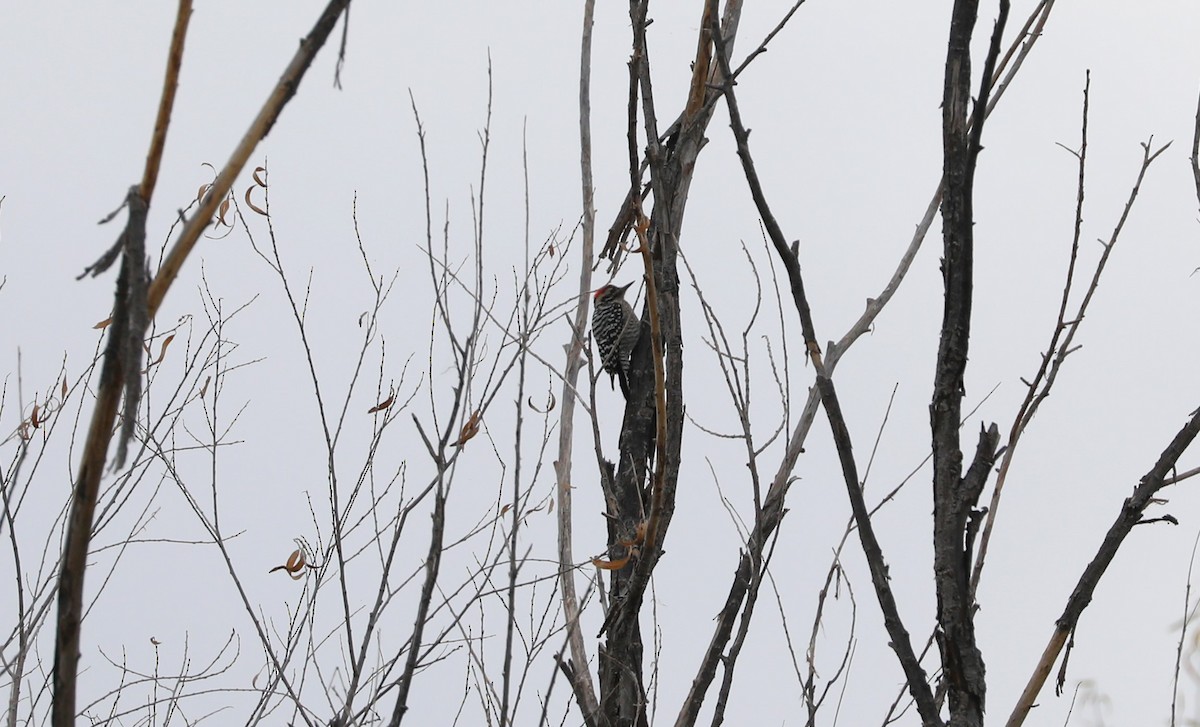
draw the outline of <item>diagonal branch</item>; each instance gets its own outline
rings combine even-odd
[[[1098,552],[1081,577],[1062,615],[1056,623],[1056,629],[1007,723],[1008,727],[1020,726],[1031,709],[1050,670],[1073,630],[1084,608],[1090,603],[1095,587],[1129,531],[1140,519],[1142,513],[1159,489],[1182,480],[1182,476],[1166,478],[1174,469],[1176,461],[1200,430],[1200,409],[1163,452],[1154,468],[1143,477],[1133,496],[1125,501],[1121,515],[1108,532]],[[1143,163],[1122,214],[1105,249],[1100,267],[1115,243],[1128,217],[1150,164],[1169,147],[1169,143],[1153,151],[1149,140],[1143,145]]]
[[[1056,624],[1055,629],[1019,700],[1007,722],[1007,727],[1020,727],[1032,709],[1043,684],[1068,638],[1073,632],[1084,609],[1090,604],[1096,587],[1126,538],[1135,526],[1142,522],[1145,509],[1154,501],[1157,493],[1167,485],[1167,475],[1173,471],[1179,458],[1200,432],[1200,409],[1198,409],[1164,449],[1155,465],[1142,477],[1132,495],[1124,501],[1116,519],[1107,532],[1098,551],[1081,576]]]
[[[850,438],[834,385],[823,362],[804,288],[803,278],[795,251],[789,247],[783,234],[767,203],[748,145],[748,132],[742,122],[732,84],[726,84],[724,92],[739,156],[753,198],[768,235],[788,274],[794,303],[800,316],[805,344],[816,371],[816,384],[831,427],[859,535],[888,633],[923,721],[931,725],[941,725],[933,696],[902,621],[890,585],[882,551],[874,532],[859,481]],[[714,34],[718,49],[718,57],[727,77],[729,76],[728,55],[718,34]]]
[[[81,459],[68,524],[59,584],[53,689],[52,724],[56,727],[70,727],[75,724],[76,687],[80,642],[84,575],[99,484],[126,374],[137,375],[121,360],[113,343],[126,325],[114,323],[110,330],[96,403]],[[265,136],[297,89],[309,66],[350,0],[331,0],[296,54],[196,213],[190,218],[145,295],[144,309],[139,301],[132,307],[144,310],[146,323],[152,320],[187,257],[259,141]],[[173,98],[175,85],[169,74],[176,73],[185,33],[181,29],[190,13],[190,2],[181,2],[164,88],[164,99],[159,112],[162,139],[165,139],[165,121],[169,116],[169,98]],[[160,127],[156,126],[155,137],[141,187],[141,204],[145,207],[153,190],[163,141],[158,139]],[[144,268],[144,260],[130,260],[126,267]]]

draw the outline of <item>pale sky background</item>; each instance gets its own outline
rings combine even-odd
[[[1200,348],[1190,313],[1200,292],[1197,198],[1188,161],[1200,81],[1200,6],[1188,2],[1061,1],[1025,67],[986,128],[976,187],[976,288],[967,406],[1000,386],[965,429],[972,444],[980,420],[1007,430],[1051,331],[1071,239],[1078,167],[1058,143],[1077,148],[1085,70],[1092,72],[1088,183],[1081,260],[1088,272],[1117,220],[1141,160],[1140,141],[1174,142],[1151,168],[1064,373],[1027,434],[1013,466],[979,596],[978,639],[988,668],[988,723],[1005,720],[1077,579],[1134,486],[1200,400],[1192,365]],[[388,345],[385,379],[399,379],[404,360],[414,354],[405,392],[427,367],[430,310],[421,168],[410,90],[426,128],[436,229],[449,213],[452,259],[468,260],[490,55],[494,88],[485,206],[485,265],[506,311],[524,237],[522,134],[527,142],[531,240],[568,236],[580,214],[577,89],[582,2],[355,3],[342,91],[331,87],[339,29],[251,164],[269,166],[273,222],[292,283],[302,289],[312,268],[309,328],[327,395],[340,407],[371,297],[354,236],[353,199],[364,246],[377,273],[399,273],[379,325]],[[174,3],[3,3],[0,16],[0,376],[6,376],[3,435],[17,427],[18,349],[25,403],[54,389],[63,355],[73,382],[98,345],[92,326],[108,315],[115,274],[74,281],[114,238],[117,226],[95,227],[141,176],[175,12]],[[820,340],[838,338],[887,280],[937,184],[941,167],[940,97],[950,2],[809,1],[738,83],[739,100],[766,190],[786,235],[802,240],[801,259]],[[262,361],[231,374],[221,399],[227,418],[245,403],[220,462],[221,514],[238,570],[262,613],[282,620],[300,586],[266,569],[283,561],[297,536],[315,539],[306,493],[320,506],[326,490],[323,444],[298,336],[279,283],[240,229],[198,247],[158,316],[164,328],[187,314],[202,322],[201,273],[227,310],[260,297],[226,329],[235,362]],[[1070,724],[1166,725],[1189,559],[1200,524],[1200,501],[1191,482],[1165,492],[1179,525],[1136,527],[1081,620],[1063,699],[1046,689],[1029,724],[1063,724],[1075,684],[1085,682]],[[203,163],[222,165],[323,4],[198,0],[189,35],[176,110],[151,215],[148,247],[160,249],[175,215],[210,176]],[[242,653],[230,682],[244,687],[263,656],[215,549],[151,543],[132,546],[84,625],[82,706],[115,685],[119,674],[96,651],[150,672],[157,638],[163,663],[178,665],[186,637],[196,663],[209,661],[232,630],[242,634]],[[745,518],[752,512],[742,445],[688,427],[675,521],[654,583],[662,645],[658,723],[673,722],[728,588],[740,541],[715,484]],[[940,226],[936,222],[901,292],[835,373],[862,471],[894,386],[899,389],[867,484],[871,502],[906,476],[929,451],[928,404],[941,311]],[[770,269],[721,105],[699,161],[681,245],[729,332],[741,330],[754,281],[738,242],[745,240],[765,281]],[[849,512],[827,425],[820,414],[798,468],[772,569],[801,663],[821,582]],[[594,39],[592,117],[598,232],[607,232],[627,184],[625,126],[629,24],[626,5],[600,2]],[[876,519],[901,611],[919,649],[934,618],[928,467]],[[784,643],[775,595],[765,588],[731,699],[727,724],[803,725],[802,698]],[[837,725],[877,725],[902,682],[856,540],[843,560],[858,601],[857,645]],[[680,111],[701,3],[659,2],[651,7],[650,49],[661,128]],[[733,431],[733,415],[685,277],[687,414],[707,428]],[[39,469],[17,531],[34,570],[78,456],[55,448]],[[463,461],[450,528],[460,534],[493,507],[504,476],[483,443]],[[584,418],[576,454],[576,557],[582,560],[603,550],[602,507]],[[462,697],[464,667],[448,660],[418,677],[413,724],[450,724]],[[761,335],[778,347],[778,315],[769,313],[751,339],[759,442],[769,436],[780,413]],[[361,461],[379,364],[377,351],[351,401],[343,477],[352,480]],[[200,538],[203,533],[173,484],[163,486],[143,538]],[[407,412],[383,440],[386,468],[408,459],[413,486],[430,471]],[[747,4],[735,53],[740,62],[791,3]],[[847,630],[848,603],[833,604],[818,644],[819,673],[833,674]],[[510,456],[514,388],[501,394],[486,423],[502,456]],[[536,559],[554,557],[553,516],[539,514],[524,539]],[[552,661],[534,668],[517,724],[534,724]],[[615,450],[620,396],[600,383],[600,419],[610,457]],[[403,556],[405,575],[422,562],[428,516],[420,510]],[[1181,676],[1182,714],[1200,720],[1200,674]],[[542,336],[539,351],[560,367],[567,326],[559,321]],[[7,631],[14,619],[11,558],[5,547],[0,618]],[[575,244],[552,304],[568,302],[581,265]],[[198,492],[206,492],[211,463],[197,452],[184,472]],[[790,384],[798,413],[812,370],[792,365]],[[550,456],[532,484],[535,502],[553,492]],[[185,359],[179,339],[159,375],[178,380]],[[996,8],[985,2],[976,34],[981,55]],[[795,365],[800,334],[794,311],[783,310]],[[529,389],[542,397],[551,374],[532,364]],[[1036,3],[1013,2],[1009,38]],[[405,609],[384,627],[401,637],[411,625]],[[460,582],[469,559],[447,566],[447,583]],[[424,388],[411,409],[428,422],[429,397]],[[778,461],[779,443],[761,459],[767,478]],[[257,242],[268,239],[262,217],[248,216]],[[214,721],[244,722],[244,703]],[[136,502],[149,500],[155,476],[140,484]],[[621,284],[641,275],[628,266],[616,276]]]

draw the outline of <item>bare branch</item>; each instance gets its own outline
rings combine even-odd
[[[559,586],[571,659],[565,662],[559,656],[558,660],[562,673],[567,677],[587,727],[600,724],[602,719],[588,665],[588,658],[580,621],[580,606],[576,590],[572,536],[572,481],[574,421],[578,377],[583,364],[584,329],[587,316],[587,293],[592,287],[591,278],[595,231],[594,187],[592,179],[590,105],[591,47],[595,0],[585,0],[581,44],[579,101],[580,107],[580,156],[583,216],[579,294],[571,326],[570,339],[565,346],[566,357],[559,423],[558,455],[553,464],[556,478]]]
[[[1083,611],[1090,603],[1097,585],[1133,527],[1143,522],[1143,513],[1166,483],[1166,478],[1176,466],[1176,462],[1200,432],[1200,410],[1197,410],[1162,452],[1154,466],[1142,477],[1131,496],[1124,501],[1116,519],[1107,532],[1096,554],[1083,572],[1067,602],[1062,614],[1056,622],[1055,629],[1024,690],[1007,721],[1007,727],[1018,727],[1022,725],[1036,701],[1041,689],[1068,637],[1074,632]]]
[[[901,621],[888,579],[887,568],[862,495],[848,430],[842,415],[835,388],[823,362],[806,296],[798,259],[788,244],[766,201],[748,146],[748,133],[742,122],[732,84],[726,84],[724,92],[738,152],[752,196],[771,241],[787,272],[794,302],[800,317],[805,344],[816,371],[817,387],[829,420],[860,537],[889,635],[923,719],[928,725],[939,725],[940,720],[923,671],[912,649],[908,634]],[[720,64],[729,77],[728,54],[719,36],[715,33]]]

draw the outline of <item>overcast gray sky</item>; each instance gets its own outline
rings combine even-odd
[[[1191,2],[1059,2],[1036,49],[986,128],[976,187],[977,284],[967,398],[970,407],[998,386],[965,431],[994,420],[1006,432],[1051,331],[1072,235],[1077,167],[1062,145],[1077,148],[1085,70],[1092,78],[1088,182],[1081,259],[1093,263],[1121,213],[1147,140],[1172,144],[1151,169],[1057,389],[1036,418],[1015,461],[980,594],[979,639],[988,668],[990,722],[1005,719],[1080,573],[1131,490],[1200,399],[1193,363],[1199,346],[1191,313],[1200,290],[1197,199],[1188,159],[1200,85],[1200,7]],[[292,281],[303,288],[312,269],[309,318],[317,368],[340,407],[371,295],[355,239],[352,206],[357,196],[358,231],[376,273],[399,273],[381,319],[390,379],[414,353],[407,391],[425,370],[431,317],[421,165],[410,91],[426,128],[435,226],[449,219],[452,260],[469,260],[490,60],[493,85],[491,143],[485,187],[485,260],[505,306],[525,235],[523,144],[528,158],[530,238],[569,237],[580,215],[577,101],[581,2],[355,3],[341,91],[332,88],[336,41],[322,52],[301,89],[251,163],[269,167],[273,222]],[[6,3],[0,17],[0,375],[9,377],[0,430],[16,428],[18,351],[25,402],[54,388],[64,353],[69,380],[81,374],[98,344],[93,324],[109,315],[114,275],[74,281],[114,238],[116,226],[96,227],[141,176],[174,15],[173,3]],[[739,98],[763,181],[786,235],[798,239],[820,340],[839,337],[887,280],[937,185],[941,168],[940,98],[950,2],[810,1],[738,82]],[[221,509],[251,596],[271,618],[282,618],[300,587],[264,572],[287,556],[294,536],[315,538],[306,494],[325,497],[324,455],[306,363],[277,278],[239,230],[201,243],[159,315],[160,327],[202,313],[201,274],[228,310],[259,296],[228,328],[235,362],[258,362],[229,376],[223,407],[245,407],[221,462]],[[1081,621],[1064,699],[1044,691],[1034,724],[1062,724],[1076,683],[1106,700],[1102,708],[1077,704],[1072,724],[1165,725],[1189,558],[1200,524],[1200,501],[1191,482],[1166,492],[1179,524],[1136,528]],[[198,1],[147,242],[156,251],[168,241],[170,223],[227,156],[323,4]],[[85,704],[117,681],[96,650],[149,671],[152,635],[176,664],[185,635],[201,661],[233,630],[244,631],[241,671],[253,675],[261,657],[223,566],[211,550],[142,543],[123,562],[84,628]],[[655,586],[662,645],[658,721],[674,719],[736,564],[739,536],[720,498],[751,516],[742,445],[687,429],[677,514]],[[928,404],[941,310],[940,231],[936,223],[900,293],[835,375],[862,469],[895,385],[898,393],[867,484],[876,497],[903,479],[929,452]],[[745,325],[754,278],[738,243],[744,241],[765,280],[769,261],[720,107],[694,182],[681,248],[731,331]],[[801,662],[820,584],[849,511],[826,424],[819,418],[799,467],[772,572]],[[592,105],[598,229],[607,231],[628,182],[625,125],[629,20],[623,4],[597,4]],[[801,701],[773,594],[764,593],[729,708],[730,724],[802,724]],[[929,472],[925,468],[877,520],[903,617],[920,644],[932,623]],[[839,725],[878,724],[902,680],[854,541],[843,563],[858,600],[857,644]],[[660,121],[673,120],[684,98],[700,3],[652,3],[649,42]],[[734,427],[694,297],[684,296],[688,415],[700,425],[724,432]],[[39,554],[78,454],[61,449],[40,471],[20,536]],[[580,559],[603,550],[604,532],[588,438],[576,449],[576,554]],[[429,724],[449,724],[462,697],[463,669],[446,664],[424,674],[414,707]],[[490,508],[502,478],[490,447],[480,447],[465,476],[459,534]],[[163,488],[145,539],[202,536],[174,486]],[[779,337],[776,321],[754,335],[760,440],[769,436],[780,410],[760,336]],[[772,0],[745,8],[736,56],[755,47],[791,4]],[[821,675],[833,673],[849,608],[840,600],[820,637]],[[406,414],[385,443],[389,466],[426,456]],[[500,452],[510,452],[512,393],[488,421]],[[614,451],[621,398],[601,385],[600,418]],[[553,558],[553,517],[545,516],[527,535],[535,557]],[[1184,714],[1200,720],[1200,674],[1183,675]],[[559,322],[539,342],[558,366],[567,326]],[[790,384],[797,403],[811,382],[811,369],[793,365]],[[580,263],[573,244],[567,281],[552,302],[568,302]],[[356,391],[349,408],[363,412],[376,400],[372,383]],[[996,8],[985,2],[976,36],[981,53]],[[186,475],[206,487],[210,463],[197,457]],[[1035,3],[1013,2],[1010,38]],[[537,499],[553,493],[548,467],[532,483]],[[420,564],[423,534],[410,543],[405,573]],[[360,443],[371,429],[364,414],[345,436]],[[787,309],[783,317],[795,351],[800,327]],[[530,376],[543,393],[552,374],[535,365]],[[0,621],[10,625],[16,606],[0,598]],[[266,223],[251,215],[256,242],[266,241]],[[530,678],[543,688],[550,661]],[[627,266],[618,283],[641,276]]]

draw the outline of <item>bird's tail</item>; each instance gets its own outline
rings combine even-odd
[[[627,372],[620,369],[616,375],[618,379],[624,398],[628,401],[630,397],[630,387]]]

